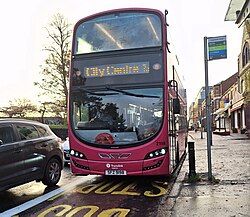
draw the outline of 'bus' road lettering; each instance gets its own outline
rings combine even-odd
[[[94,190],[105,183],[106,182],[101,182],[97,184],[90,184],[83,187],[78,188],[77,187],[76,192],[84,194],[87,194]]]
[[[86,206],[73,207],[69,205],[62,205],[64,204],[60,205],[54,206],[44,211],[37,216],[40,217],[45,217],[49,214],[54,214],[54,216],[58,217],[63,216],[67,217],[71,217],[75,215],[77,213],[84,210],[89,211],[82,216],[85,217],[90,217],[94,215],[99,209],[99,207],[97,206],[86,205]],[[98,215],[98,217],[113,217],[111,216],[123,217],[127,216],[127,215],[130,211],[130,209],[120,208],[110,208],[112,209],[102,210]],[[57,210],[61,210],[61,211],[55,214],[55,213]]]
[[[121,185],[125,183],[121,182],[110,188],[107,188],[113,185],[115,183],[111,182],[109,183],[108,183],[102,186],[95,191],[95,193],[100,194],[107,194],[112,192],[117,188],[121,186]],[[107,189],[106,191],[104,190]]]
[[[156,188],[160,190],[161,191],[157,194],[155,194],[151,191],[148,191],[144,192],[144,195],[148,197],[158,197],[163,195],[167,193],[167,190],[164,188],[155,183],[152,182],[152,185]]]
[[[132,183],[130,184],[126,187],[120,191],[116,191],[111,193],[111,194],[120,195],[129,195],[138,196],[141,194],[137,192],[131,192],[132,189],[133,191],[137,183]]]
[[[141,194],[140,192],[136,192],[135,189],[137,183],[133,182],[128,184],[120,190],[117,190],[117,187],[118,188],[125,184],[124,182],[120,182],[120,183],[114,185],[114,182],[110,182],[106,183],[105,181],[97,184],[92,184],[77,188],[76,191],[77,192],[83,194],[88,194],[94,191],[94,193],[99,194],[108,194],[119,195],[123,195],[140,196]],[[159,192],[155,193],[151,190],[152,191],[146,191],[144,192],[144,196],[151,197],[158,197],[167,194],[167,190],[156,183],[154,182],[151,183],[154,188],[158,189],[158,191]]]

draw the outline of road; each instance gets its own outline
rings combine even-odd
[[[0,213],[7,210],[17,206],[26,202],[33,199],[52,191],[56,189],[54,188],[48,188],[40,182],[36,182],[34,181],[26,184],[15,187],[6,191],[0,192]],[[57,188],[61,187],[65,185],[70,181],[77,179],[70,174],[70,168],[65,166],[62,172],[62,176],[61,179],[56,188]]]
[[[120,176],[116,177],[110,176],[92,176],[76,177],[71,174],[69,168],[64,168],[62,178],[57,188],[52,189],[48,189],[41,183],[32,182],[0,193],[0,217],[16,216],[23,217],[37,216],[42,217],[63,216],[68,217],[72,216],[105,217],[150,217],[185,216],[192,211],[195,216],[211,216],[211,212],[215,213],[214,216],[225,216],[223,213],[229,213],[226,216],[238,216],[238,213],[249,213],[249,204],[247,198],[249,198],[249,169],[249,140],[245,140],[237,135],[233,135],[226,137],[213,135],[214,146],[212,146],[213,166],[213,175],[218,179],[218,183],[208,183],[202,179],[196,183],[187,183],[188,166],[188,157],[185,162],[176,180],[160,179],[156,177],[136,177]],[[207,169],[206,152],[206,140],[195,137],[196,147],[196,171],[200,174],[206,174]],[[221,207],[222,200],[224,208]]]
[[[120,177],[94,176],[76,177],[71,175],[69,168],[64,168],[62,176],[57,188],[47,188],[41,183],[32,182],[0,193],[0,217],[12,216],[18,214],[18,216],[37,216],[41,217],[58,216],[104,216],[133,216],[156,216],[159,205],[163,202],[171,189],[174,180],[153,177],[149,178],[141,177]]]

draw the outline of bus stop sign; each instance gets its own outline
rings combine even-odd
[[[208,60],[212,60],[221,59],[227,58],[227,51],[226,40],[226,36],[219,36],[217,37],[211,37],[207,38],[208,42]]]

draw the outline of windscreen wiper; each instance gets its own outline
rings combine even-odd
[[[82,91],[88,93],[92,95],[99,96],[115,95],[117,95],[117,93],[97,93],[92,91],[86,90],[87,89],[80,87],[75,88],[73,89],[77,91]]]
[[[125,95],[133,96],[135,97],[139,97],[144,98],[142,97],[151,98],[160,98],[159,96],[155,96],[149,95],[139,94],[133,93],[123,90],[118,89],[116,88],[112,88],[108,86],[105,87],[107,88],[105,89],[110,90],[121,93]]]

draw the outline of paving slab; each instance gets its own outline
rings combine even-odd
[[[190,216],[211,216],[215,217],[234,216],[250,216],[250,140],[245,135],[237,134],[227,136],[213,135],[213,143],[211,155],[212,163],[213,182],[208,181],[207,176],[208,169],[207,158],[207,141],[204,133],[204,139],[200,139],[200,133],[190,132],[191,136],[194,138],[195,144],[195,151],[197,180],[191,184],[188,175],[189,170],[188,161],[188,153],[180,173],[183,178],[177,182],[175,187],[180,189],[174,191],[180,193],[172,198],[168,198],[166,203],[172,200],[172,207],[169,207],[166,213],[171,216],[175,217]]]

